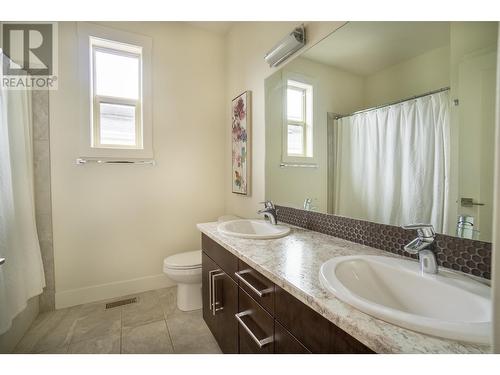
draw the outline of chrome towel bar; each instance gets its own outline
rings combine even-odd
[[[129,159],[125,160],[105,159],[82,158],[76,158],[76,165],[84,165],[89,163],[106,164],[125,164],[146,165],[156,166],[156,161],[152,159]]]
[[[280,168],[289,167],[309,168],[318,168],[318,165],[316,164],[299,164],[301,163],[296,164],[292,163],[287,163],[283,162],[279,164]]]

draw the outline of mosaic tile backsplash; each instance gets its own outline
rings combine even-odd
[[[416,231],[412,230],[405,230],[399,227],[310,211],[281,206],[276,206],[278,210],[278,220],[283,222],[351,241],[407,257],[417,258],[417,255],[411,255],[402,248],[417,236]],[[491,279],[491,243],[454,237],[437,233],[433,248],[440,266],[460,271],[487,279]]]

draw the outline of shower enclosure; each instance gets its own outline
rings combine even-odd
[[[33,149],[33,137],[31,99],[31,92],[25,90],[0,88],[0,260],[0,335],[8,331],[12,324],[13,319],[26,308],[29,299],[42,293],[45,283],[40,247],[36,228],[34,196]]]

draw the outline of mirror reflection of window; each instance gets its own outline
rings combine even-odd
[[[286,144],[287,156],[300,157],[312,157],[313,153],[312,131],[313,125],[312,105],[313,97],[313,89],[311,85],[293,80],[287,80],[286,101],[286,122],[287,140]]]

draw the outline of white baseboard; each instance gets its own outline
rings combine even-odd
[[[140,278],[97,285],[88,287],[69,290],[55,293],[55,304],[57,309],[93,302],[110,299],[151,290],[174,286],[175,283],[162,274],[150,276]]]

